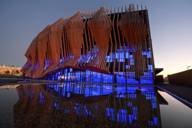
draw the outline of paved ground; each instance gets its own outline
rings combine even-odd
[[[185,100],[186,100],[191,103],[192,103],[192,87],[188,87],[180,85],[159,85],[159,87],[160,87],[167,90],[176,95],[184,99]]]

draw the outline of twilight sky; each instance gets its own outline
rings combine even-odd
[[[97,9],[102,6],[109,8],[116,8],[121,7],[127,5],[131,3],[140,5],[147,6],[149,13],[149,18],[153,47],[155,63],[155,67],[161,67],[165,70],[161,73],[165,75],[188,69],[186,67],[192,65],[192,0],[0,0],[0,64],[4,64],[21,66],[25,63],[26,59],[24,55],[27,49],[33,38],[45,27],[49,24],[51,24],[61,17],[67,17],[73,15],[77,11],[92,11]]]

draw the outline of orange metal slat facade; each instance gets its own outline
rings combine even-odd
[[[54,23],[48,26],[41,32],[37,36],[32,42],[27,51],[25,55],[27,57],[27,61],[22,70],[24,74],[24,76],[34,78],[42,78],[47,76],[47,74],[50,74],[62,69],[69,68],[80,70],[89,70],[95,72],[97,72],[114,75],[122,75],[129,79],[130,75],[128,74],[134,74],[133,76],[135,80],[140,80],[145,77],[149,76],[153,78],[154,63],[153,56],[152,45],[150,33],[148,17],[148,13],[146,9],[135,10],[133,6],[129,6],[131,7],[119,10],[109,11],[102,7],[95,12],[90,14],[78,12],[71,17],[64,19],[60,19]]]

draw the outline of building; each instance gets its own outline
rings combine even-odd
[[[188,70],[172,74],[168,75],[168,80],[171,85],[175,85],[188,86],[192,86],[192,69],[188,69]]]
[[[102,7],[93,13],[84,13],[78,12],[71,17],[64,19],[60,19],[47,27],[37,35],[37,37],[33,40],[26,53],[27,61],[22,70],[25,77],[42,78],[53,80],[75,81],[82,82],[94,82],[132,84],[153,84],[154,78],[154,64],[152,46],[149,25],[147,9],[137,8],[133,5],[129,5],[129,7],[116,10],[110,11]]]
[[[22,76],[21,67],[19,67],[12,65],[0,65],[0,75],[2,76],[11,75],[18,76]]]

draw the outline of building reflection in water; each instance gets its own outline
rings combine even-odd
[[[103,127],[126,127],[141,128],[145,127],[154,128],[161,127],[159,105],[154,87],[150,86],[144,86],[140,87],[136,86],[117,86],[93,84],[64,83],[60,84],[38,85],[25,85],[17,87],[19,98],[18,102],[14,105],[14,114],[15,126],[16,128],[31,127],[65,127],[69,128],[84,127]]]

